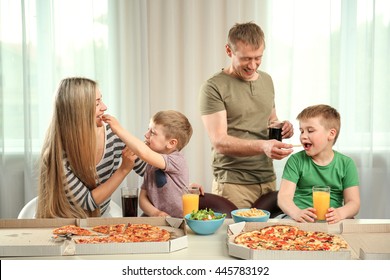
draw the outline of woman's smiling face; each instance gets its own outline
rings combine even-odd
[[[107,107],[102,100],[102,96],[99,90],[96,90],[96,114],[95,112],[96,118],[96,123],[97,127],[99,127],[103,126],[103,122],[101,118],[104,113],[107,109]]]

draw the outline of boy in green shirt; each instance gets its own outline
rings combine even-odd
[[[336,141],[340,130],[340,115],[335,109],[327,105],[316,105],[308,107],[301,112],[297,117],[300,127],[300,141],[303,146],[304,150],[292,155],[288,160],[284,169],[280,189],[278,195],[278,204],[285,214],[286,214],[296,221],[301,222],[313,222],[317,219],[316,211],[313,207],[312,190],[312,186],[330,186],[330,207],[326,214],[326,222],[330,223],[335,223],[347,218],[353,218],[358,212],[360,207],[359,180],[356,166],[352,159],[336,151],[332,148]]]

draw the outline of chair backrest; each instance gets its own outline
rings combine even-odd
[[[123,217],[122,214],[122,208],[115,202],[111,199],[109,207],[102,217]]]
[[[37,197],[35,197],[31,200],[23,207],[18,216],[18,219],[33,219],[35,218],[37,201]]]
[[[280,209],[277,203],[277,199],[278,191],[272,191],[263,195],[253,203],[252,207],[260,209],[269,211],[271,213],[270,218],[273,218],[281,214],[283,214],[282,210]]]
[[[18,216],[18,219],[33,219],[35,218],[37,203],[37,197],[35,197],[25,205],[20,212]],[[109,208],[102,217],[122,217],[122,210],[120,206],[111,199],[110,203]]]
[[[216,212],[222,213],[226,213],[228,218],[231,218],[231,211],[236,210],[237,206],[227,199],[221,196],[215,194],[209,193],[205,193],[204,196],[200,195],[199,200],[199,209],[210,209]]]

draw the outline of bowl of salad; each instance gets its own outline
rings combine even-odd
[[[201,235],[209,235],[215,233],[223,224],[226,217],[226,214],[214,212],[213,210],[209,209],[202,209],[195,212],[195,211],[185,216],[185,220],[187,224],[191,229],[194,233]]]

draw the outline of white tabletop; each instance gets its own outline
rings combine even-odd
[[[233,219],[226,219],[222,227],[217,230],[217,232],[211,235],[196,235],[188,227],[188,247],[171,253],[151,254],[132,254],[110,255],[87,255],[65,256],[41,257],[32,257],[4,258],[7,259],[55,259],[64,260],[71,259],[78,260],[76,259],[96,260],[100,259],[125,260],[203,260],[233,260],[237,259],[228,254],[227,241],[227,226],[233,223]],[[390,219],[351,219],[347,220],[344,220],[343,223],[363,224],[390,224]],[[329,232],[334,233],[338,233],[340,228],[340,223],[332,225],[329,225]],[[284,220],[269,219],[269,222],[279,222]]]

